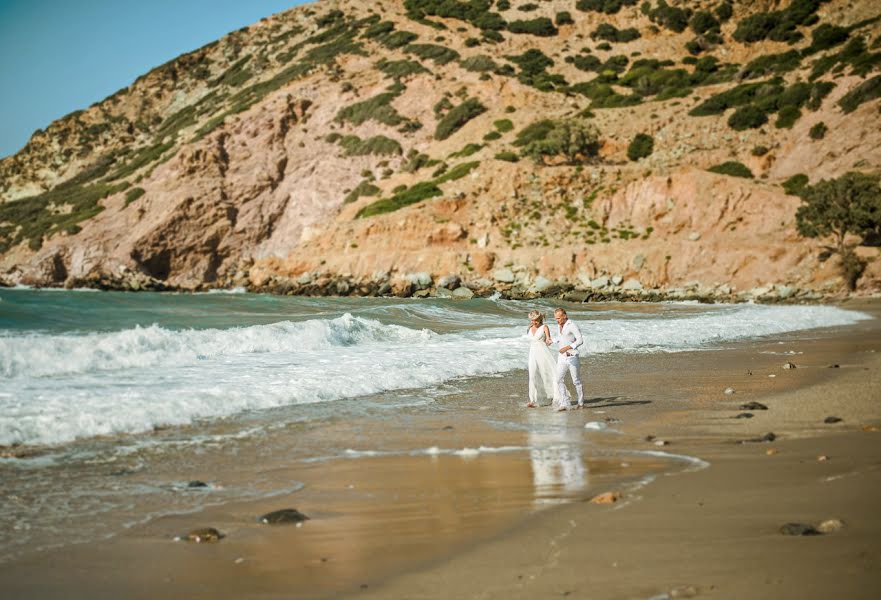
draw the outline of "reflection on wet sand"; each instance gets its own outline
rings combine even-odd
[[[533,507],[538,508],[567,502],[573,497],[585,490],[588,484],[588,471],[583,458],[582,432],[580,428],[574,427],[564,414],[531,411],[529,416],[530,428],[527,440],[533,477],[534,495]]]

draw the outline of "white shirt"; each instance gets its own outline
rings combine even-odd
[[[579,356],[578,349],[583,343],[583,338],[579,328],[571,319],[567,320],[560,329],[560,333],[559,337],[556,341],[561,347],[570,346],[571,348],[566,352],[566,356]]]

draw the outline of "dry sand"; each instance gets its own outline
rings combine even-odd
[[[472,460],[399,456],[279,469],[278,477],[298,476],[312,493],[305,507],[303,494],[160,519],[108,542],[81,545],[34,556],[0,566],[0,589],[4,598],[288,598],[333,597],[384,598],[654,598],[703,596],[717,598],[875,598],[881,593],[881,358],[881,322],[877,320],[834,332],[811,332],[716,351],[632,357],[626,364],[589,360],[590,408],[564,415],[591,447],[665,452],[700,457],[711,466],[698,470],[660,458],[630,456],[624,469],[621,456],[587,451],[588,488],[567,494],[558,490],[552,500],[567,501],[548,510],[537,510],[530,463],[519,453],[483,455]],[[254,524],[254,514],[291,504],[314,516],[303,528],[268,529]],[[228,534],[220,543],[195,545],[169,541],[173,533],[210,523]],[[818,523],[839,518],[844,528],[824,536],[782,536],[778,529],[787,522]],[[487,431],[469,427],[472,406],[457,415],[451,400],[458,445],[474,446],[486,441]],[[471,392],[505,398],[523,391],[521,375],[481,382]],[[669,472],[638,488],[627,475],[633,461],[639,474]],[[586,498],[605,491],[622,492],[621,500],[611,505],[592,504]],[[750,400],[767,404],[769,411],[752,410],[752,419],[733,419]],[[583,423],[608,420],[620,433],[584,431]],[[492,444],[522,443],[522,434],[496,432]],[[772,443],[737,443],[770,432],[778,437]],[[359,501],[340,501],[351,488],[359,491]],[[876,303],[852,306],[878,314]],[[438,434],[416,433],[430,445]],[[842,418],[840,423],[824,424],[827,415]],[[510,401],[510,410],[522,410],[519,399]],[[668,441],[663,448],[645,437]],[[781,368],[791,360],[797,369]]]

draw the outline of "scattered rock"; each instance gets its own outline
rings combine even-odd
[[[843,421],[843,419],[836,416],[827,416],[824,420],[825,425],[826,424],[833,424],[838,423]]]
[[[419,272],[417,273],[411,273],[406,276],[410,281],[416,289],[421,290],[430,287],[432,284],[432,278],[430,274],[426,272]]]
[[[438,281],[437,286],[445,288],[452,290],[459,286],[461,281],[458,275],[453,274],[441,277]]]
[[[770,456],[778,454],[780,452],[776,449],[774,448],[770,448],[766,450],[766,455]]]
[[[190,488],[205,488],[209,487],[208,484],[202,481],[198,480],[193,480],[188,483],[187,487]]]
[[[698,241],[702,238],[701,237],[700,233],[696,232],[693,232],[689,234],[688,239],[691,241]]]
[[[877,426],[873,425],[865,425],[860,429],[865,432],[876,432],[879,430]]]
[[[439,298],[453,298],[453,293],[450,289],[443,287],[438,287],[435,291],[435,296]]]
[[[729,387],[724,390],[724,394],[729,395],[731,395],[735,393],[735,391],[733,388]]]
[[[683,586],[677,587],[671,590],[669,594],[670,598],[691,598],[695,597],[699,595],[698,589],[694,586],[690,585]]]
[[[760,437],[747,439],[740,442],[742,443],[761,443],[772,442],[776,440],[777,436],[772,432],[770,432]]]
[[[612,285],[619,286],[623,281],[623,277],[620,275],[616,275],[611,278]]]
[[[622,285],[622,289],[627,290],[642,290],[643,288],[642,284],[638,280],[634,279],[629,279]]]
[[[753,413],[745,412],[744,413],[740,413],[733,418],[738,419],[749,419],[754,417]]]
[[[260,517],[259,521],[264,524],[269,524],[273,525],[278,524],[300,524],[310,518],[295,509],[281,509],[264,515]]]
[[[791,362],[788,362],[784,364],[782,368],[787,370],[791,369],[795,369],[797,368],[795,364]]]
[[[609,285],[610,281],[609,277],[605,276],[602,276],[597,278],[590,281],[590,285],[592,288],[601,289],[606,287]]]
[[[508,268],[500,268],[493,271],[492,275],[494,280],[500,283],[513,283],[515,279],[515,276],[512,270]]]
[[[844,526],[844,524],[841,520],[833,518],[824,521],[818,525],[816,529],[821,533],[825,534],[829,533],[833,533],[841,530]]]
[[[768,410],[767,406],[758,402],[753,401],[740,405],[740,410]]]
[[[821,535],[821,533],[812,525],[804,523],[787,523],[781,526],[779,530],[781,534],[795,536],[800,536]]]
[[[552,281],[542,276],[537,276],[533,282],[531,289],[537,293],[541,293],[551,288],[554,284]]]
[[[443,431],[450,431],[454,430],[454,427],[451,425],[447,425],[442,428]]]
[[[463,286],[455,289],[452,293],[452,298],[457,299],[469,299],[473,298],[474,294],[469,288]]]
[[[428,289],[422,289],[415,291],[412,295],[412,297],[417,298],[426,298],[430,296],[430,290]]]
[[[828,461],[829,459],[830,458],[826,455],[818,455],[817,457],[817,461],[822,462]]]
[[[175,539],[182,539],[183,541],[199,543],[211,543],[218,542],[226,536],[217,530],[218,529],[207,527],[209,528],[201,528],[192,530],[185,535],[184,537]]]
[[[840,368],[840,365],[838,364],[831,364],[826,367],[828,368],[833,368],[835,369]]]
[[[669,445],[669,442],[668,441],[659,439],[654,441],[654,445],[659,446],[664,446]]]
[[[655,436],[651,435],[648,435],[643,439],[647,442],[651,442],[655,440]]]
[[[619,492],[611,491],[597,495],[591,498],[590,501],[591,503],[600,505],[611,504],[615,503],[619,500],[621,496]]]
[[[769,374],[768,377],[771,378],[776,378],[776,374]]]

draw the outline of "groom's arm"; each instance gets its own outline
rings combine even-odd
[[[584,343],[583,337],[578,326],[573,322],[571,324],[571,331],[575,339],[571,345],[570,345],[572,349],[577,349]]]

